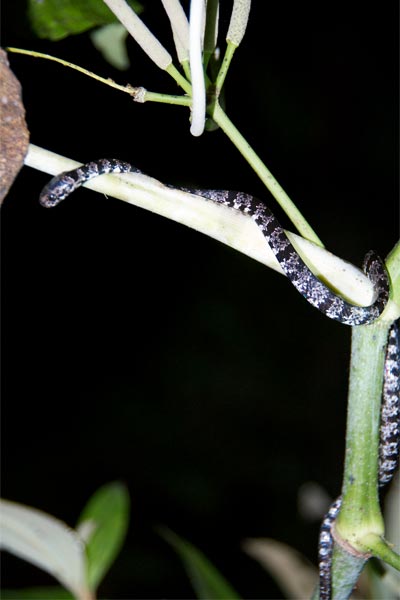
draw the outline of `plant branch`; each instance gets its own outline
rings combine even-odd
[[[387,257],[386,262],[391,277],[393,298],[396,303],[400,306],[400,240],[399,240]]]
[[[345,465],[342,494],[343,499],[340,513],[335,526],[338,541],[343,540],[343,545],[335,544],[333,559],[332,579],[333,599],[338,600],[346,600],[357,582],[360,572],[369,556],[374,555],[399,569],[400,557],[394,553],[383,539],[384,525],[379,503],[378,489],[378,468],[379,434],[383,376],[386,346],[390,321],[380,318],[369,326],[352,327],[352,340],[346,442]],[[391,318],[397,318],[394,311]],[[346,545],[353,550],[346,550]]]
[[[111,79],[102,77],[86,69],[68,61],[44,53],[12,47],[7,47],[7,51],[9,52],[31,56],[38,58],[42,58],[47,60],[56,62],[64,66],[75,70],[102,83],[121,91],[134,96],[136,90],[139,90],[143,88],[135,88],[129,85],[122,85],[118,84]]]
[[[64,66],[77,71],[104,84],[114,88],[131,96],[135,102],[143,103],[148,101],[153,102],[191,107],[191,98],[188,96],[179,96],[153,92],[147,90],[143,87],[134,87],[130,84],[122,85],[116,83],[110,78],[105,78],[94,73],[78,65],[51,55],[45,54],[39,52],[11,47],[7,47],[7,51],[14,53],[33,56],[33,57],[40,58],[56,62]],[[175,72],[177,70],[173,67],[166,70],[181,84],[187,83],[185,79],[178,73],[178,77]],[[186,86],[190,92],[190,87]]]
[[[383,520],[380,511],[378,493],[378,458],[380,411],[383,381],[383,372],[387,339],[390,323],[379,320],[370,325],[352,328],[352,341],[350,371],[346,441],[346,454],[343,485],[343,501],[337,524],[337,530],[340,536],[360,552],[367,551],[361,539],[367,534],[383,535]]]
[[[374,556],[382,560],[396,569],[400,572],[400,555],[395,552],[385,540],[381,537],[374,534],[369,534],[364,537],[362,541],[365,546],[370,553]]]
[[[210,109],[210,114],[214,120],[238,149],[265,185],[288,216],[300,234],[305,238],[323,247],[322,242],[289,197],[285,191],[248,143],[227,116],[220,106],[218,102],[216,102]]]
[[[233,43],[228,40],[226,49],[224,57],[215,82],[215,93],[217,98],[219,97],[223,86],[234,54],[237,47]]]
[[[251,218],[239,211],[235,211],[225,206],[208,201],[202,197],[169,187],[150,177],[143,174],[125,174],[123,175],[104,175],[88,182],[85,186],[101,193],[118,198],[176,221],[195,229],[235,249],[281,273],[281,268],[259,228]],[[291,232],[286,232],[292,243],[316,275],[324,278],[327,283],[350,302],[362,305],[368,305],[373,301],[374,295],[373,287],[370,281],[359,269],[309,241]],[[53,175],[75,168],[82,164],[31,144],[25,160],[26,165]]]

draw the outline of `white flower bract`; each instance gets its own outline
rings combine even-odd
[[[205,0],[192,0],[190,11],[189,46],[190,65],[192,89],[192,119],[190,131],[193,136],[200,136],[204,131],[206,107],[206,99],[204,75],[202,57],[202,49],[205,21]]]

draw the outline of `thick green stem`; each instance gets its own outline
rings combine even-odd
[[[220,106],[217,101],[209,109],[210,114],[214,120],[238,149],[251,166],[288,216],[299,232],[303,237],[323,247],[322,242],[290,198],[245,139],[230,120]]]
[[[334,550],[332,573],[332,600],[348,600],[365,565],[367,558],[358,556],[348,553],[343,547],[336,545]],[[319,588],[317,585],[311,600],[319,600]]]
[[[379,504],[378,489],[378,462],[380,414],[385,353],[390,322],[381,319],[371,325],[365,326],[353,327],[350,372],[346,444],[345,467],[342,494],[343,499],[340,513],[336,525],[338,537],[360,554],[349,553],[343,545],[335,544],[332,575],[333,600],[347,600],[369,555],[378,556],[394,565],[398,564],[398,558],[382,538],[384,531],[384,524]],[[312,599],[319,597],[316,591]]]
[[[377,475],[380,413],[385,353],[389,324],[390,323],[380,320],[371,325],[353,328],[350,371],[345,467],[343,486],[343,502],[337,525],[338,533],[355,548],[361,552],[366,550],[362,540],[365,535],[373,533],[382,536],[384,529],[379,503]]]
[[[346,444],[345,467],[342,495],[343,502],[336,526],[337,533],[344,542],[360,553],[358,557],[347,552],[345,548],[336,544],[334,552],[332,582],[333,596],[334,600],[344,600],[348,598],[357,581],[369,553],[381,556],[388,547],[382,539],[384,532],[384,524],[379,504],[378,489],[378,461],[380,413],[386,342],[390,323],[382,320],[367,326],[353,327],[350,372]]]

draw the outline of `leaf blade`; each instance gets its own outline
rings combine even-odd
[[[158,529],[160,534],[174,549],[181,559],[188,575],[199,599],[210,600],[235,600],[241,598],[235,590],[211,563],[200,550],[167,528],[163,527]]]
[[[90,597],[86,580],[86,560],[84,546],[77,534],[64,523],[50,515],[33,508],[2,499],[0,503],[1,530],[0,547],[48,572],[53,576],[67,589],[79,598]]]
[[[77,530],[85,540],[88,563],[88,578],[90,589],[95,590],[114,561],[121,548],[127,532],[129,520],[129,509],[130,503],[127,488],[121,482],[114,482],[105,485],[98,489],[85,506],[79,518]]]
[[[115,16],[105,4],[100,0],[43,0],[40,2],[33,0],[29,0],[28,9],[28,16],[30,20],[32,28],[38,37],[48,39],[55,41],[62,39],[72,34],[78,34],[94,27],[111,23],[115,23],[117,20]],[[142,10],[140,3],[135,0],[130,0],[129,3],[136,13]]]

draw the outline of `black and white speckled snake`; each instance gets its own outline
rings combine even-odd
[[[241,211],[253,218],[261,230],[287,277],[306,300],[327,316],[347,325],[358,325],[367,324],[377,319],[384,309],[389,298],[389,280],[383,261],[372,251],[365,256],[363,267],[364,271],[373,284],[375,292],[375,302],[367,307],[354,306],[335,294],[312,273],[291,244],[283,229],[271,211],[261,202],[251,195],[240,192],[213,190],[198,190],[183,188],[178,188],[204,197],[210,200]],[[86,164],[71,171],[62,173],[52,179],[42,191],[40,197],[40,203],[47,208],[55,206],[81,185],[89,180],[102,174],[135,172],[140,173],[138,169],[125,162],[114,159],[101,159]]]
[[[398,466],[400,445],[400,337],[398,323],[394,322],[389,331],[386,350],[380,420],[378,479],[379,489],[391,481]],[[340,510],[342,502],[341,495],[332,504],[321,525],[318,548],[319,564],[319,593],[320,600],[330,600],[332,596],[332,583],[331,579],[333,551],[334,543],[332,530]]]
[[[315,276],[293,247],[285,232],[271,211],[261,202],[251,195],[240,192],[221,190],[205,190],[178,188],[240,211],[250,216],[257,224],[289,280],[309,303],[330,318],[351,326],[370,324],[377,319],[383,311],[389,298],[389,278],[383,262],[372,250],[366,255],[363,266],[364,272],[371,281],[375,292],[375,300],[370,306],[364,307],[352,305],[333,292]],[[397,466],[400,436],[399,416],[400,412],[400,363],[399,334],[397,326],[393,325],[389,334],[386,357],[380,432],[379,485],[383,486],[392,478]],[[89,180],[100,175],[110,173],[142,173],[128,163],[115,159],[100,159],[54,177],[41,192],[40,203],[46,207],[54,207],[76,189]],[[334,502],[322,524],[319,545],[320,591],[320,600],[327,600],[331,599],[331,568],[333,545],[332,527],[341,507],[341,497]]]

